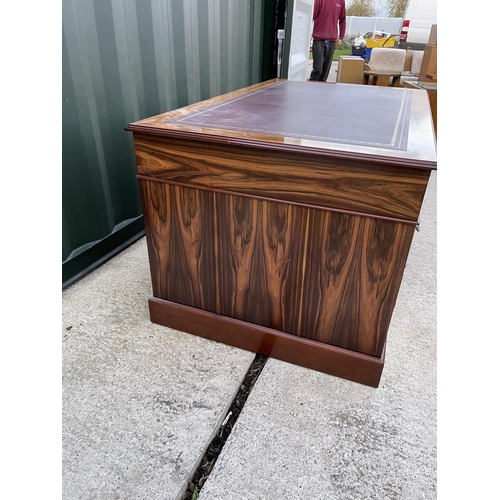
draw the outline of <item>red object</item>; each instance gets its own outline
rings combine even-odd
[[[407,39],[410,22],[410,20],[404,20],[403,23],[401,30],[399,42],[406,42]]]

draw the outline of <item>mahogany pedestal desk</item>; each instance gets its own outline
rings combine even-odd
[[[275,79],[125,126],[133,135],[146,230],[153,294],[148,303],[152,322],[377,388],[384,364],[386,338],[408,254],[431,171],[436,168],[436,149],[427,94],[411,89],[344,84],[329,84]]]

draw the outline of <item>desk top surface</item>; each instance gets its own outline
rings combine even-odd
[[[404,83],[408,83],[407,88],[413,88],[422,89],[430,91],[437,91],[437,82],[429,81],[423,81],[417,80],[419,81],[409,81]]]
[[[129,124],[125,129],[130,131],[245,145],[273,149],[283,149],[336,156],[384,160],[404,165],[436,169],[436,146],[427,94],[409,89],[346,84],[327,84],[315,82],[303,82],[275,79],[166,113]]]

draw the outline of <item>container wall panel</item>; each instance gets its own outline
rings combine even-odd
[[[62,7],[62,129],[63,283],[69,283],[115,253],[135,235],[142,235],[142,214],[131,134],[123,130],[127,123],[206,99],[262,81],[263,35],[264,16],[266,0],[63,0]]]

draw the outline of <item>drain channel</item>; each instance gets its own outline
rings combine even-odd
[[[225,443],[231,432],[248,397],[266,362],[269,357],[257,354],[254,359],[247,372],[238,392],[233,400],[225,418],[208,447],[202,459],[198,468],[190,481],[187,490],[180,500],[196,500],[202,487],[209,476]]]

